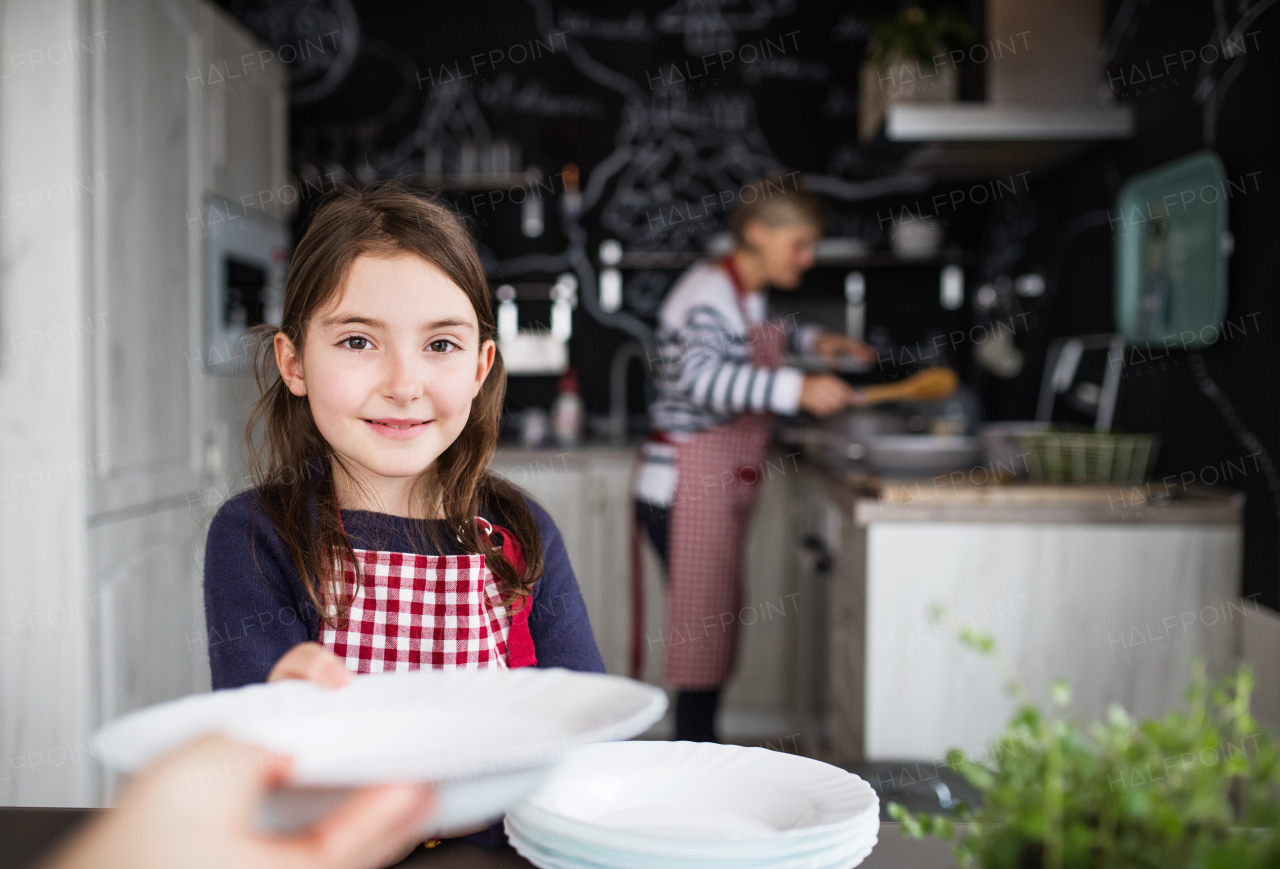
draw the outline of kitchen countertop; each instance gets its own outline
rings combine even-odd
[[[540,463],[560,468],[562,463],[568,466],[580,465],[593,460],[635,460],[641,440],[623,442],[593,441],[570,447],[565,446],[527,447],[517,443],[500,443],[493,462],[498,465],[527,464]]]
[[[1244,496],[1242,492],[1153,481],[1134,486],[1017,483],[980,485],[947,473],[921,479],[877,478],[859,474],[843,474],[811,460],[801,460],[800,467],[807,480],[851,511],[860,527],[883,522],[944,522],[1239,525],[1243,516]],[[501,445],[493,462],[500,473],[523,465],[532,473],[581,469],[595,462],[634,462],[640,441],[623,443],[589,442],[573,447],[528,448],[518,444]]]
[[[1244,494],[1236,491],[1169,485],[1156,481],[1133,486],[1013,483],[1002,485],[980,485],[954,481],[946,474],[919,480],[877,479],[863,476],[841,475],[809,461],[801,465],[807,480],[852,512],[858,526],[882,522],[943,522],[1238,525],[1243,519]]]
[[[76,828],[90,819],[98,810],[86,809],[31,808],[0,807],[0,841],[5,849],[0,864],[9,869],[30,869]],[[909,840],[902,837],[899,823],[887,822],[881,824],[879,842],[870,856],[860,865],[869,869],[949,869],[955,865],[950,842],[939,840]],[[448,840],[432,850],[419,848],[397,866],[406,869],[429,867],[433,869],[515,869],[532,866],[512,849],[488,850],[463,840]]]

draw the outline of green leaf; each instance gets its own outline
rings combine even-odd
[[[985,655],[991,654],[995,648],[994,636],[977,631],[970,627],[966,626],[959,630],[959,639],[965,645]]]
[[[979,808],[963,816],[967,823],[954,850],[961,864],[996,869],[1035,866],[1161,869],[1256,869],[1280,866],[1280,745],[1273,733],[1257,724],[1248,711],[1253,675],[1244,667],[1211,688],[1201,666],[1194,673],[1185,708],[1139,723],[1119,706],[1111,706],[1101,722],[1077,723],[1061,717],[1071,698],[1067,684],[1058,680],[1051,686],[1052,711],[1047,713],[1034,703],[1021,702],[1002,735],[990,744],[981,765],[957,750],[948,751],[947,763],[983,794]],[[890,816],[903,812],[904,834],[946,836],[959,832],[949,817],[913,815],[889,806]]]

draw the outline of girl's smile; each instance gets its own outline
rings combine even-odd
[[[382,436],[397,439],[408,439],[416,437],[423,432],[433,420],[414,420],[390,418],[372,420],[368,419],[364,420],[372,430]]]
[[[300,354],[282,332],[276,336],[277,364],[291,393],[307,397],[317,429],[351,477],[338,476],[339,503],[343,508],[366,509],[411,516],[421,511],[410,496],[413,483],[459,437],[470,415],[472,403],[492,367],[496,353],[493,340],[481,340],[477,314],[467,294],[434,264],[415,254],[404,252],[383,255],[361,254],[353,260],[336,300],[309,319]]]

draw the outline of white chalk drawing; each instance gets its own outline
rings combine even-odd
[[[361,38],[359,19],[350,0],[233,0],[227,10],[266,44],[288,68],[290,77],[290,101],[297,105],[314,103],[332,94],[347,76],[360,50]],[[295,50],[285,54],[288,46],[293,46]]]
[[[597,17],[590,13],[582,10],[560,9],[557,19],[558,29],[572,33],[576,39],[604,39],[615,41],[648,42],[654,38],[655,31],[646,20],[644,12],[638,9],[631,10],[626,19],[609,19]]]
[[[560,94],[549,91],[541,81],[529,79],[520,80],[513,74],[504,72],[497,75],[492,83],[482,84],[477,90],[478,101],[489,109],[550,118],[588,117],[599,115],[605,108],[602,102],[594,97],[570,94]]]
[[[737,45],[736,32],[760,30],[768,26],[776,18],[791,14],[795,8],[795,0],[749,0],[745,4],[735,0],[680,0],[658,14],[655,21],[656,30],[663,33],[681,33],[684,38],[684,48],[689,55],[696,56],[732,49]]]
[[[629,271],[622,311],[605,312],[598,306],[595,252],[588,249],[588,221],[631,250],[703,251],[711,235],[725,231],[728,213],[744,185],[781,165],[758,124],[751,92],[724,82],[691,94],[686,87],[649,88],[589,54],[579,37],[647,39],[657,34],[682,35],[684,50],[693,55],[736,48],[739,32],[758,31],[794,11],[792,0],[680,0],[653,17],[652,25],[634,10],[626,19],[600,19],[583,12],[560,10],[559,23],[579,22],[580,28],[560,27],[550,0],[527,0],[534,12],[536,33],[567,33],[560,52],[583,78],[621,97],[620,121],[612,151],[583,177],[581,207],[562,212],[560,224],[568,243],[562,252],[530,254],[498,261],[486,250],[486,266],[504,281],[570,269],[578,276],[580,304],[591,317],[649,343],[652,329],[639,317],[651,316],[676,274],[668,271]],[[605,110],[600,98],[550,92],[538,79],[500,75],[489,81],[434,82],[427,91],[417,125],[396,143],[364,158],[369,171],[381,177],[489,171],[485,153],[515,154],[510,170],[519,170],[518,147],[501,143],[493,132],[484,110],[527,114],[543,117],[587,117]],[[915,175],[852,182],[841,176],[854,163],[850,153],[828,165],[827,174],[802,174],[803,184],[833,198],[854,201],[923,189],[929,178]],[[761,71],[759,76],[819,81],[829,72],[820,64],[798,61]],[[376,140],[387,126],[388,111],[357,123],[369,141]],[[342,0],[289,0],[301,8],[338,8]],[[849,110],[838,103],[827,111],[838,115]]]

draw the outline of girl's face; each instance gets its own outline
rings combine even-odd
[[[331,449],[354,465],[364,482],[395,498],[462,433],[473,403],[496,358],[493,340],[481,341],[477,314],[466,293],[433,264],[412,253],[388,255],[359,255],[353,262],[335,302],[314,314],[307,326],[302,355],[282,333],[275,336],[276,359],[284,381],[294,395],[307,396],[316,425]]]

